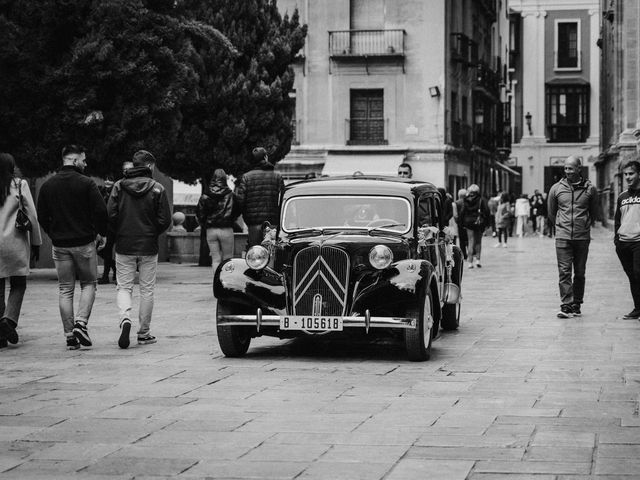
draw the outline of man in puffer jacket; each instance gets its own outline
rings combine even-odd
[[[580,173],[581,160],[574,156],[570,156],[565,160],[564,169],[566,177],[562,179],[551,187],[547,198],[549,221],[554,223],[556,227],[556,251],[559,275],[559,286],[561,301],[561,308],[557,315],[560,318],[570,318],[574,316],[580,316],[584,293],[586,264],[591,236],[590,230],[596,219],[598,203],[597,190],[588,180],[583,179]],[[572,280],[572,267],[574,275]]]
[[[139,270],[140,303],[139,308],[139,329],[137,333],[137,344],[144,345],[156,343],[156,338],[149,333],[153,307],[158,257],[158,237],[171,226],[172,221],[170,205],[164,187],[151,177],[156,160],[150,152],[141,149],[133,155],[133,167],[125,171],[125,178],[117,182],[114,186],[107,205],[110,227],[115,233],[116,270],[117,282],[117,303],[120,319],[120,335],[118,343],[121,348],[128,348],[131,325],[132,301],[132,293],[136,271]]]
[[[266,150],[260,146],[252,150],[252,156],[255,164],[254,168],[241,176],[235,195],[245,222],[248,228],[248,234],[247,249],[262,242],[262,226],[266,220],[275,226],[279,221],[279,202],[284,186],[284,182],[280,174],[274,170],[274,166],[269,162]]]

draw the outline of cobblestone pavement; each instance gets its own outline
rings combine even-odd
[[[408,363],[402,345],[390,341],[352,342],[254,340],[247,358],[227,359],[221,355],[215,335],[209,268],[161,264],[152,331],[159,339],[158,344],[119,349],[114,285],[100,286],[89,328],[95,347],[76,351],[66,351],[57,309],[57,287],[54,270],[36,270],[30,278],[19,330],[20,344],[0,350],[0,478],[119,478],[402,479],[599,479],[640,478],[640,322],[620,319],[631,307],[627,283],[613,250],[609,231],[597,229],[587,267],[587,289],[582,318],[562,320],[555,317],[559,302],[553,241],[546,238],[511,239],[508,249],[493,249],[493,239],[484,237],[483,268],[465,272],[463,313],[459,332],[442,334],[435,342],[430,362]]]

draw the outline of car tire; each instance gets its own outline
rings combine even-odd
[[[434,323],[434,310],[433,297],[430,288],[426,288],[424,292],[420,295],[420,299],[416,305],[412,306],[407,309],[406,316],[417,319],[417,329],[405,329],[405,344],[409,360],[412,361],[424,361],[429,360],[431,351],[432,334]],[[429,315],[431,318],[431,327],[426,330],[426,322]]]
[[[233,304],[218,300],[216,312],[216,321],[217,333],[219,345],[223,353],[227,357],[240,357],[245,355],[250,345],[251,339],[251,327],[237,326],[229,326],[219,325],[218,320],[220,315],[239,313],[237,308]]]

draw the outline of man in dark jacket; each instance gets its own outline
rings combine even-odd
[[[260,146],[253,150],[252,154],[255,164],[254,168],[242,176],[236,190],[236,197],[245,222],[248,228],[248,234],[247,249],[262,242],[263,238],[262,226],[266,220],[275,226],[279,223],[279,200],[285,185],[281,175],[274,170],[274,166],[269,162],[266,150]]]
[[[549,192],[547,201],[549,221],[555,224],[556,230],[556,251],[559,275],[559,288],[561,300],[561,309],[556,315],[560,318],[569,318],[581,315],[581,306],[584,294],[586,265],[590,241],[590,229],[596,218],[598,205],[597,189],[589,181],[582,178],[580,171],[581,163],[580,159],[574,156],[570,156],[565,160],[564,169],[566,177],[553,185]],[[572,282],[572,268],[574,273]]]
[[[85,148],[75,145],[68,145],[63,148],[62,153],[63,165],[59,172],[43,184],[38,197],[37,208],[40,225],[53,241],[52,254],[59,280],[59,306],[68,349],[75,349],[93,345],[86,328],[95,298],[97,274],[97,251],[103,247],[107,230],[107,213],[105,203],[96,184],[88,177],[83,174],[86,164]],[[81,289],[79,307],[74,317],[74,294],[76,278],[80,281]]]
[[[488,220],[490,213],[485,199],[480,196],[480,190],[477,184],[473,184],[468,187],[466,196],[463,201],[460,216],[462,224],[466,230],[469,244],[468,249],[469,269],[474,268],[481,268],[480,257],[481,257],[482,239],[483,233],[488,225]]]
[[[156,338],[149,333],[154,300],[154,292],[158,259],[158,237],[171,226],[172,221],[170,205],[164,187],[151,177],[155,163],[155,157],[148,151],[140,150],[133,155],[133,167],[125,171],[125,177],[114,185],[108,204],[109,223],[116,236],[115,244],[117,285],[117,303],[119,311],[121,332],[118,343],[121,348],[128,348],[131,325],[132,295],[135,273],[139,270],[140,301],[139,314],[138,344],[144,345],[156,343]]]

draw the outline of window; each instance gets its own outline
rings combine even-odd
[[[575,142],[580,143],[585,142],[589,133],[589,85],[548,85],[546,97],[546,115],[547,133],[550,142]]]
[[[564,21],[556,21],[555,50],[555,70],[580,70],[580,24],[578,20]]]
[[[383,102],[384,98],[382,89],[372,89],[370,90],[351,90],[350,99],[350,136],[348,142],[350,144],[386,144],[384,119]]]

